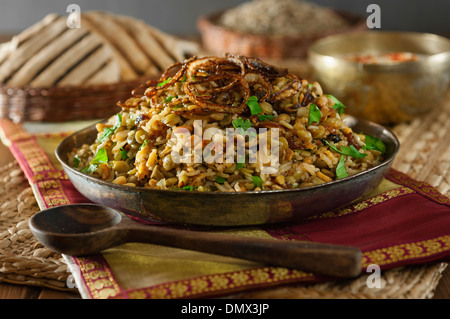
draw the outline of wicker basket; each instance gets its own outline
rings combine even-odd
[[[301,36],[297,37],[289,36],[261,36],[252,34],[240,33],[221,26],[217,23],[224,11],[220,11],[212,14],[201,16],[197,22],[197,26],[200,31],[204,48],[212,53],[221,55],[225,53],[238,54],[266,59],[301,58],[306,57],[308,46],[318,39],[329,35],[336,34],[335,31],[307,36]],[[350,22],[351,27],[341,32],[363,31],[367,28],[365,19],[358,15],[346,12],[335,11]]]
[[[10,119],[16,123],[29,121],[60,122],[79,120],[102,119],[117,113],[119,109],[116,105],[118,101],[122,101],[130,97],[132,90],[148,79],[141,78],[131,81],[100,85],[80,87],[25,88],[16,88],[5,86],[0,86],[0,117]]]

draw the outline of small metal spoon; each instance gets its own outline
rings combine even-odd
[[[268,265],[292,268],[327,276],[340,277],[355,277],[361,273],[362,254],[358,248],[318,243],[244,237],[213,233],[205,231],[193,231],[159,226],[139,224],[116,210],[95,204],[74,204],[51,208],[40,212],[34,215],[29,222],[30,229],[38,241],[49,248],[57,252],[73,256],[78,256],[94,254],[111,247],[130,242],[150,243],[238,258],[259,262]]]

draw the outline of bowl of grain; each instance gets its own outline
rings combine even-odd
[[[330,36],[315,42],[309,49],[309,60],[311,67],[312,77],[321,83],[324,89],[346,103],[346,112],[354,116],[383,124],[393,124],[410,121],[437,108],[447,92],[450,81],[450,39],[433,34],[412,32],[372,31],[351,34]]]
[[[266,59],[304,58],[311,43],[320,38],[333,34],[344,32],[360,31],[366,29],[365,19],[355,14],[334,10],[304,1],[288,0],[254,0],[228,9],[201,16],[198,20],[197,26],[200,31],[203,45],[205,49],[215,54],[221,55],[227,53],[258,57]]]

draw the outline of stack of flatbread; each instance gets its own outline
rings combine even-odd
[[[181,61],[192,55],[196,55],[198,51],[197,43],[181,39],[172,35],[167,34],[135,18],[98,11],[90,11],[81,14],[80,28],[68,28],[67,17],[54,14],[49,14],[42,20],[15,36],[8,42],[0,44],[0,84],[10,87],[34,87],[38,88],[74,86],[85,86],[114,83],[122,81],[129,81],[146,76],[150,77],[158,75],[170,65],[177,61]]]

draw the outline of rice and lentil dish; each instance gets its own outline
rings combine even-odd
[[[355,132],[344,123],[344,105],[333,96],[324,94],[318,82],[310,83],[285,69],[278,69],[258,59],[241,56],[227,55],[223,57],[194,57],[170,66],[157,81],[149,81],[133,91],[130,98],[117,104],[122,108],[119,112],[105,121],[96,125],[97,136],[91,145],[84,145],[68,154],[69,165],[83,172],[103,180],[118,184],[156,189],[233,192],[288,189],[312,186],[329,182],[364,171],[378,164],[383,160],[384,144],[375,137]],[[246,132],[254,131],[239,140],[247,147],[253,137],[258,141],[264,135],[271,137],[277,133],[278,155],[276,169],[267,173],[262,158],[263,147],[257,144],[256,153],[250,154],[251,148],[244,148],[244,155],[235,148],[231,162],[217,160],[185,161],[175,160],[174,155],[182,154],[192,159],[194,154],[183,153],[173,140],[178,132],[195,133],[184,140],[192,149],[204,151],[213,144],[216,156],[230,145],[237,145],[240,137],[225,134],[230,129]],[[219,134],[207,139],[202,135],[209,129],[215,129]],[[256,160],[249,160],[256,154]]]

